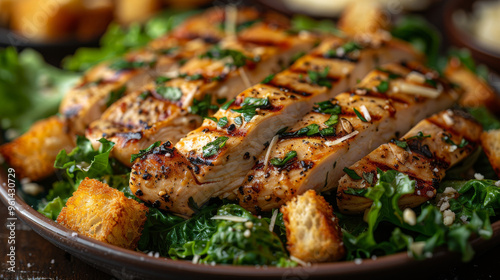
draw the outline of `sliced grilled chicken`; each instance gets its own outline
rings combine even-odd
[[[150,42],[145,48],[127,54],[121,59],[114,61],[102,63],[88,71],[82,79],[79,85],[67,93],[60,107],[60,113],[70,121],[70,128],[74,133],[83,134],[86,127],[93,121],[99,118],[109,104],[116,100],[117,92],[122,95],[139,89],[159,75],[177,72],[183,61],[204,52],[211,46],[225,36],[225,32],[219,26],[225,22],[225,13],[223,9],[216,8],[191,18],[177,28],[170,34]],[[235,12],[235,25],[248,24],[259,19],[259,13],[253,9],[242,9]]]
[[[355,84],[356,79],[361,78],[379,62],[407,60],[417,56],[407,44],[392,40],[379,49],[367,48],[361,49],[353,48],[353,43],[340,38],[330,38],[325,40],[311,52],[298,60],[288,69],[276,75],[267,83],[254,86],[239,94],[230,106],[221,108],[214,116],[219,123],[208,119],[204,121],[202,126],[190,133],[173,147],[162,149],[158,148],[152,153],[142,158],[134,164],[129,187],[139,198],[154,205],[181,215],[188,216],[193,213],[192,205],[202,205],[212,197],[229,193],[242,184],[246,174],[255,164],[255,157],[261,153],[266,142],[270,141],[279,129],[292,125],[312,107],[313,103],[335,95],[344,89]]]
[[[337,187],[337,182],[343,174],[343,168],[351,165],[375,148],[398,134],[407,131],[417,122],[435,112],[451,106],[458,96],[445,81],[438,79],[438,74],[426,69],[415,63],[388,64],[381,69],[372,71],[354,90],[341,94],[332,100],[317,104],[313,110],[288,130],[275,138],[267,149],[261,153],[256,164],[246,176],[244,184],[236,191],[240,205],[254,212],[267,211],[277,207],[310,189],[325,191]],[[434,98],[425,98],[424,94],[433,95]]]
[[[311,48],[316,39],[312,36],[301,36],[288,34],[286,30],[267,23],[263,22],[255,24],[239,34],[238,39],[231,37],[223,40],[217,45],[199,57],[192,58],[180,68],[176,77],[170,78],[162,78],[167,81],[149,84],[146,89],[150,94],[139,92],[127,96],[117,102],[104,113],[101,118],[90,125],[85,135],[97,145],[101,144],[97,140],[103,137],[120,144],[114,147],[112,154],[126,164],[130,164],[130,156],[159,140],[168,140],[174,143],[190,131],[200,126],[202,118],[191,113],[194,109],[189,110],[193,103],[204,99],[206,94],[210,94],[208,101],[215,100],[222,98],[230,99],[253,84],[266,78],[269,74],[278,72],[284,65],[288,65],[292,56],[297,53]]]
[[[478,145],[482,130],[482,126],[462,111],[454,110],[446,110],[420,122],[399,140],[382,145],[348,168],[362,178],[372,178],[372,185],[377,182],[377,168],[384,170],[396,170],[405,174],[416,181],[415,193],[402,196],[398,203],[401,208],[413,208],[434,197],[439,183],[444,177],[447,170],[471,154]],[[370,188],[370,179],[353,179],[350,175],[345,175],[340,179],[337,191],[337,203],[341,212],[349,214],[362,214],[373,202],[361,195],[357,195],[356,190]]]

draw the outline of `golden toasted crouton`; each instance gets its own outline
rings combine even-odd
[[[338,224],[338,219],[334,216],[332,208],[321,195],[316,194],[315,190],[310,190],[299,196],[294,198],[281,208],[287,233],[287,247],[291,255],[305,262],[320,262],[337,261],[344,257],[345,253],[345,249],[342,240],[342,236],[341,229]]]
[[[482,147],[486,154],[496,174],[500,177],[500,129],[492,130],[482,133],[481,138]]]
[[[13,167],[20,178],[28,177],[32,180],[38,180],[51,175],[54,171],[54,163],[57,155],[63,148],[68,152],[72,150],[73,146],[73,142],[71,138],[65,131],[63,122],[57,117],[52,117],[36,122],[27,132],[11,142],[0,146],[0,152],[11,167]]]
[[[464,89],[464,93],[459,101],[460,105],[468,107],[476,107],[485,106],[491,111],[497,113],[500,107],[500,100],[494,91],[486,82],[464,66],[460,62],[458,58],[451,58],[444,73],[449,80],[457,84]]]
[[[140,238],[145,221],[148,208],[142,204],[132,199],[126,198],[123,193],[97,180],[86,178],[79,186],[68,201],[57,218],[57,222],[66,227],[79,233],[87,236],[110,244],[129,249],[135,249]]]

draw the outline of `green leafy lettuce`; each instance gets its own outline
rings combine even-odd
[[[47,117],[56,113],[58,108],[59,103],[63,96],[76,82],[79,75],[58,69],[45,63],[42,56],[37,52],[31,49],[27,49],[19,53],[12,46],[4,49],[0,49],[0,96],[0,116],[2,129],[13,129],[20,133],[24,132],[37,120]]]
[[[443,217],[438,207],[430,203],[423,204],[417,212],[415,223],[410,224],[404,217],[403,211],[399,209],[398,202],[402,195],[414,193],[415,182],[406,175],[393,170],[383,172],[379,170],[378,175],[378,181],[373,187],[369,188],[365,196],[374,201],[366,216],[367,228],[360,235],[344,230],[344,242],[348,251],[347,259],[362,258],[367,258],[373,255],[382,255],[391,254],[406,249],[416,258],[422,258],[430,255],[437,246],[447,246],[449,250],[461,252],[463,261],[470,260],[474,254],[473,250],[468,241],[471,235],[476,234],[484,238],[491,238],[492,232],[489,217],[494,214],[493,208],[500,206],[500,198],[498,188],[494,189],[494,181],[488,180],[479,181],[475,180],[467,182],[459,190],[460,195],[458,199],[451,199],[451,210],[455,212],[456,218],[454,224],[448,227],[443,224]],[[376,229],[388,225],[392,225],[392,232],[381,238],[379,232],[375,233]]]

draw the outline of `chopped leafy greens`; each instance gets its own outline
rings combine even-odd
[[[356,180],[361,180],[362,178],[362,177],[358,175],[355,171],[346,167],[343,170],[351,179]]]
[[[181,99],[182,95],[182,91],[178,87],[174,87],[158,86],[156,89],[156,93],[162,97],[167,100],[173,101],[177,101]]]
[[[209,143],[202,148],[203,152],[203,157],[207,158],[212,156],[218,153],[219,150],[225,146],[226,142],[229,138],[230,137],[224,136],[220,136],[222,137],[218,137],[213,141]]]
[[[321,72],[319,71],[315,71],[309,70],[307,71],[308,75],[308,81],[313,84],[319,85],[320,86],[324,86],[328,88],[332,88],[332,85],[328,78],[329,68],[327,65]]]
[[[268,98],[259,98],[247,97],[241,104],[241,108],[239,109],[231,109],[231,111],[241,113],[243,117],[246,122],[250,122],[253,117],[257,114],[256,109],[261,108],[266,108],[270,106],[270,103]]]
[[[154,143],[147,148],[143,150],[140,150],[139,153],[135,154],[132,154],[131,157],[130,162],[133,163],[137,158],[141,158],[142,157],[153,150],[155,148],[159,146],[160,146],[161,142],[162,141],[158,141]]]
[[[110,106],[122,97],[123,97],[127,89],[126,86],[123,86],[118,89],[110,92],[109,95],[106,105],[108,107]]]
[[[287,153],[283,159],[277,158],[271,158],[269,162],[273,165],[279,167],[285,166],[288,162],[297,156],[297,152],[295,151],[291,151]]]
[[[212,97],[213,96],[206,94],[202,100],[193,99],[193,105],[189,107],[189,111],[190,113],[198,115],[205,118],[209,116],[210,111],[213,111],[218,109],[217,105],[211,103]]]
[[[236,50],[230,49],[222,49],[219,45],[215,45],[209,50],[204,54],[203,54],[199,57],[203,58],[207,58],[220,60],[226,58],[230,58],[230,61],[225,64],[228,66],[233,66],[237,68],[241,67],[246,65],[248,60],[251,60],[241,52]]]

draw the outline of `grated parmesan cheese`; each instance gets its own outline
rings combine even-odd
[[[422,96],[430,98],[436,98],[441,94],[441,90],[439,90],[422,86],[408,83],[404,82],[394,82],[393,88],[394,87],[398,87],[398,89],[406,94],[410,94]]]
[[[483,175],[479,173],[475,173],[474,175],[475,179],[479,180],[483,180],[484,178],[484,176]]]
[[[445,121],[446,125],[451,126],[455,123],[454,122],[453,120],[448,113],[444,113],[446,114],[443,114],[443,120]]]
[[[353,137],[359,133],[359,131],[355,131],[338,139],[331,141],[327,141],[326,140],[325,145],[330,146],[330,147],[338,144],[348,139]]]
[[[414,83],[424,84],[426,80],[426,77],[422,74],[418,72],[412,71],[406,76],[406,80],[410,82],[416,82]]]
[[[266,170],[268,165],[269,159],[271,152],[271,151],[273,147],[277,142],[279,139],[279,135],[275,135],[272,139],[270,143],[267,151],[265,156],[264,165],[264,169],[262,170]]]
[[[197,264],[200,258],[200,255],[194,255],[192,262],[193,264]]]
[[[495,182],[495,186],[500,187],[500,180]]]
[[[216,215],[211,218],[211,219],[216,220],[225,220],[235,222],[246,222],[249,220],[246,218],[236,216],[226,215]]]
[[[365,119],[369,122],[371,122],[372,119],[370,114],[365,105],[361,105],[363,106],[360,106],[361,113],[362,113]]]
[[[273,212],[270,223],[269,227],[269,231],[272,232],[273,232],[275,223],[277,218],[278,210],[279,209],[275,209],[274,211],[273,209]]]

